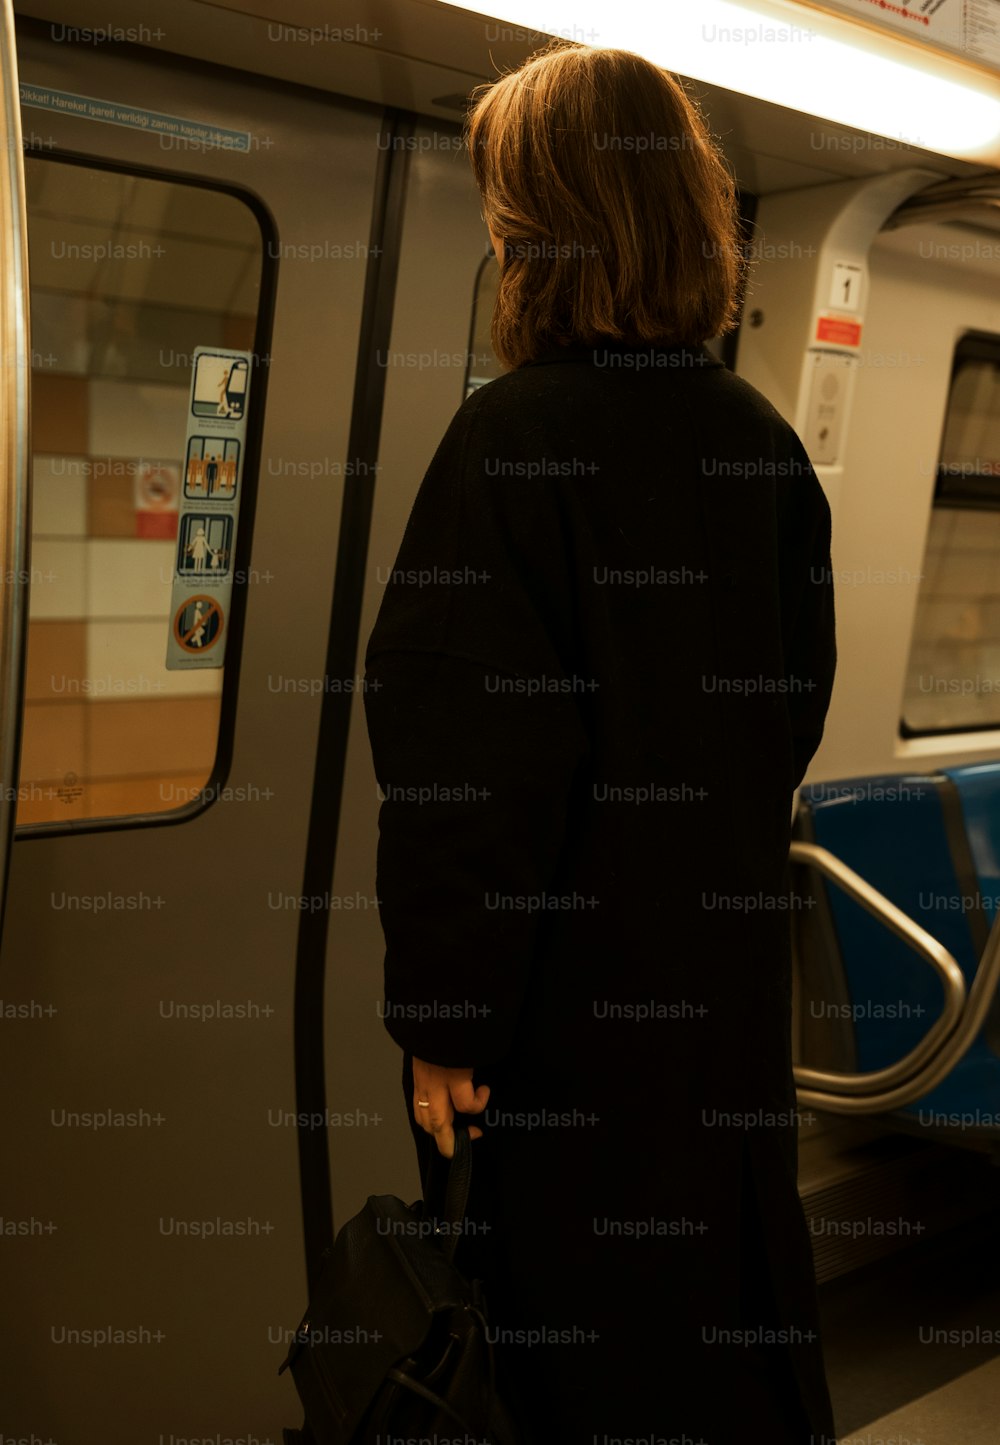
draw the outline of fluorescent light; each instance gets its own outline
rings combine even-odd
[[[658,4],[645,0],[472,0],[472,5],[441,1],[528,30],[563,36],[590,44],[631,50],[676,73],[896,141],[953,156],[1000,163],[1000,81],[943,53],[831,14],[777,0],[755,0],[751,5],[732,0],[659,0]],[[487,40],[503,38],[502,25],[487,27]]]

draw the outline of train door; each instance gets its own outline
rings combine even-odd
[[[0,975],[0,1115],[5,1161],[2,1191],[4,1437],[96,1442],[194,1437],[275,1440],[298,1413],[291,1386],[275,1374],[305,1297],[293,1039],[296,963],[328,628],[380,180],[383,118],[378,108],[149,52],[63,45],[29,23],[18,38],[31,277],[33,525],[23,743]]]

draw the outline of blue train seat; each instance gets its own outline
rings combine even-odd
[[[933,775],[903,774],[820,783],[802,788],[794,836],[817,844],[839,858],[948,949],[971,987],[1000,898],[1000,762],[941,770]],[[936,973],[918,954],[851,898],[812,869],[792,865],[797,902],[794,933],[800,991],[800,1059],[804,1065],[844,1072],[869,1072],[896,1062],[915,1047],[941,1012],[944,990]],[[901,1127],[973,1147],[994,1146],[1000,1139],[1000,1009],[995,998],[978,1036],[947,1077],[920,1098],[887,1116]]]

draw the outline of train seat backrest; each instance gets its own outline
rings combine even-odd
[[[951,781],[958,794],[965,834],[979,886],[979,906],[987,929],[992,925],[1000,892],[1000,762],[943,769],[943,775]]]

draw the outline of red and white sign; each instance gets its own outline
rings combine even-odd
[[[174,464],[142,461],[137,467],[134,477],[134,501],[136,516],[136,536],[140,538],[159,539],[173,539],[177,536],[178,508],[180,489],[179,468]]]
[[[862,323],[839,317],[821,316],[818,321],[815,340],[845,346],[856,347],[860,345]]]

